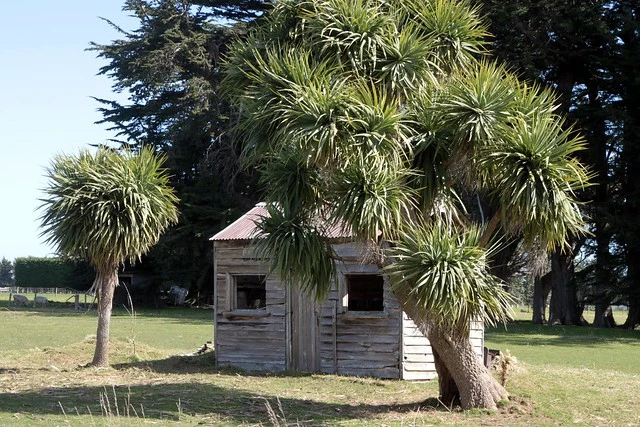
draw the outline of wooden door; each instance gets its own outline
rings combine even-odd
[[[297,287],[288,287],[288,298],[289,318],[287,330],[288,353],[287,356],[287,368],[296,371],[319,371],[320,367],[319,352],[319,344],[318,305],[313,298],[307,296]]]

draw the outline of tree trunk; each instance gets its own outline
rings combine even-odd
[[[428,319],[428,314],[421,310],[410,296],[408,288],[402,289],[396,288],[396,294],[402,308],[414,322],[420,331],[429,339],[434,355],[437,371],[439,376],[440,400],[447,405],[457,401],[458,396],[463,409],[479,408],[488,409],[496,409],[499,402],[508,399],[508,393],[490,373],[474,350],[468,336],[458,337],[453,337],[450,330],[436,325]]]
[[[533,313],[532,322],[535,324],[544,324],[546,321],[546,303],[552,286],[551,274],[548,273],[541,277],[536,277],[534,281],[533,306]]]
[[[460,337],[454,340],[446,331],[435,325],[430,325],[428,337],[432,347],[442,361],[442,365],[450,375],[458,390],[461,405],[463,409],[479,408],[492,409],[497,409],[497,405],[500,401],[508,400],[508,393],[488,371],[474,350],[471,342],[468,337]],[[441,400],[446,403],[445,398],[450,399],[454,396],[441,396]],[[449,383],[443,385],[449,387]]]
[[[637,262],[628,262],[627,277],[629,282],[628,295],[628,312],[626,320],[622,326],[627,329],[633,329],[640,324],[640,285],[639,281],[640,277],[640,268]],[[640,255],[640,251],[634,247],[628,250],[631,259],[639,259]]]
[[[460,393],[453,377],[440,356],[436,349],[432,345],[432,350],[434,358],[434,362],[438,376],[439,390],[439,398],[442,403],[450,407],[456,405],[460,405]]]
[[[596,303],[595,308],[594,321],[593,326],[600,328],[611,328],[616,327],[616,323],[612,313],[610,302],[607,300]]]
[[[577,325],[581,325],[580,319],[577,308],[578,308],[576,292],[572,277],[573,273],[573,254],[556,251],[551,255],[552,267],[551,271],[552,287],[552,293],[549,312],[549,324]]]
[[[635,329],[636,326],[640,325],[640,296],[635,296],[629,300],[629,309],[627,317],[622,327],[628,329]]]
[[[93,359],[90,365],[100,367],[104,367],[109,366],[109,346],[110,324],[112,309],[112,305],[115,288],[118,282],[118,278],[117,267],[111,267],[98,268],[96,280],[98,299],[98,323],[96,335],[96,345]]]

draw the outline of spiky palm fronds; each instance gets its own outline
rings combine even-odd
[[[385,269],[394,288],[406,290],[414,301],[440,326],[451,331],[454,336],[462,337],[468,334],[469,322],[476,319],[481,319],[491,324],[504,319],[513,298],[501,286],[500,280],[490,274],[488,263],[491,252],[479,246],[481,230],[475,227],[462,228],[440,221],[428,223],[422,223],[405,230],[389,252],[393,262]]]
[[[312,44],[318,47],[321,52],[352,69],[358,74],[368,74],[375,66],[377,62],[384,54],[384,36],[393,30],[394,20],[387,12],[384,2],[373,0],[322,0],[313,2],[313,9],[309,8],[304,16]]]
[[[514,76],[508,73],[504,67],[492,62],[482,61],[464,72],[455,74],[447,86],[447,92],[434,107],[439,111],[443,120],[443,125],[451,129],[463,144],[471,142],[477,146],[486,143],[496,138],[499,127],[514,114],[514,102],[516,94],[517,82]]]
[[[431,41],[432,47],[431,60],[441,73],[448,74],[453,70],[463,69],[472,64],[478,56],[486,53],[488,31],[486,24],[482,21],[478,7],[474,7],[464,0],[404,0],[400,4],[413,21],[419,24],[419,31]]]
[[[246,80],[228,88],[243,114],[241,130],[254,165],[263,165],[270,201],[283,200],[265,228],[272,231],[262,242],[264,253],[275,258],[274,269],[291,280],[326,289],[330,266],[322,263],[320,286],[314,282],[313,262],[332,258],[329,249],[321,244],[322,230],[317,228],[319,218],[347,225],[355,236],[370,239],[397,237],[399,248],[412,236],[403,228],[420,217],[452,229],[421,227],[421,242],[441,236],[450,247],[451,262],[467,256],[481,266],[487,254],[482,248],[473,249],[472,232],[460,231],[472,221],[459,194],[493,190],[504,214],[504,228],[521,231],[550,245],[562,243],[566,233],[576,232],[581,225],[574,193],[589,176],[571,154],[580,144],[564,144],[570,138],[549,136],[563,133],[550,92],[520,82],[502,66],[478,59],[484,55],[486,29],[477,10],[464,0],[310,0],[302,2],[287,0],[275,4],[264,31],[257,30],[237,51],[232,49],[228,65],[232,84],[239,75],[233,68],[239,66]],[[476,274],[470,283],[480,283],[469,293],[459,290],[446,294],[451,298],[484,299],[490,311],[497,313],[505,298]],[[444,296],[437,300],[444,312],[432,306],[438,316],[453,316],[457,321],[479,310],[477,303],[450,309]],[[536,180],[535,164],[552,157],[558,175]],[[413,262],[407,251],[402,275],[425,273],[419,263]],[[456,282],[466,270],[461,260],[457,272],[445,278]],[[297,263],[298,251],[309,251],[310,256]],[[554,188],[544,196],[538,188]],[[310,248],[304,247],[303,238],[309,238]],[[484,267],[468,267],[482,272]],[[320,209],[328,216],[317,216]]]
[[[270,265],[270,272],[274,272],[280,276],[281,280],[291,286],[299,286],[307,293],[321,299],[326,296],[335,280],[336,269],[335,264],[336,255],[330,244],[324,236],[322,229],[315,226],[313,218],[318,212],[300,211],[293,211],[280,207],[275,204],[268,204],[266,208],[269,215],[257,223],[261,233],[255,240],[257,254],[268,261]]]
[[[436,74],[437,66],[429,59],[433,49],[431,40],[421,35],[416,29],[416,25],[410,22],[400,28],[397,33],[389,33],[385,35],[383,47],[384,51],[384,56],[380,58],[377,65],[379,69],[374,74],[374,78],[382,82],[389,87],[391,91],[401,93],[404,100],[411,98],[414,92],[423,86],[437,84]]]
[[[350,227],[351,231],[362,240],[376,242],[380,236],[387,238],[394,236],[405,220],[415,209],[414,197],[415,193],[408,185],[407,180],[411,175],[411,171],[387,161],[386,157],[368,156],[355,156],[338,172],[333,177],[328,197],[333,209],[333,215],[332,222],[337,223],[342,222]]]
[[[357,80],[353,85],[348,99],[347,122],[346,130],[348,134],[343,152],[343,158],[351,157],[355,155],[364,156],[382,156],[387,157],[389,162],[400,164],[406,161],[412,149],[410,138],[412,131],[406,120],[406,112],[403,106],[396,97],[387,95],[386,88],[367,81]]]
[[[276,203],[284,209],[292,211],[301,206],[310,207],[317,206],[322,203],[321,195],[322,187],[326,185],[321,175],[321,171],[308,161],[308,157],[294,147],[289,147],[269,156],[260,167],[261,173],[260,182],[265,190],[266,199],[271,202]]]
[[[150,149],[144,148],[137,153],[127,152],[122,153],[101,148],[94,153],[84,149],[77,156],[59,155],[55,157],[47,171],[48,185],[44,190],[45,197],[41,201],[43,235],[61,254],[86,259],[95,266],[112,265],[116,266],[128,260],[134,262],[157,242],[162,232],[170,225],[177,222],[177,198],[168,183],[169,178],[162,166],[165,157],[155,155]]]
[[[550,250],[567,245],[568,236],[585,233],[585,223],[575,197],[575,191],[587,186],[592,174],[573,156],[578,151],[584,149],[584,140],[575,134],[571,128],[566,129],[552,117],[544,115],[529,120],[519,119],[504,127],[502,137],[500,141],[481,150],[478,163],[484,177],[484,181],[489,183],[494,193],[499,196],[504,225],[511,231],[524,232],[526,242],[530,245],[536,242]]]

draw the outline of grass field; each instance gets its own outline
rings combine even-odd
[[[486,338],[489,347],[510,351],[520,361],[508,374],[507,388],[512,394],[511,401],[496,412],[450,410],[438,403],[436,382],[417,383],[325,375],[264,374],[256,375],[214,367],[212,353],[188,357],[180,354],[192,352],[212,337],[212,310],[171,309],[139,311],[134,318],[125,311],[116,310],[112,324],[112,368],[100,369],[79,367],[91,360],[96,322],[95,312],[76,312],[62,303],[39,309],[10,307],[0,296],[0,426],[61,425],[226,425],[450,425],[640,425],[640,363],[640,331],[602,330],[579,328],[535,326],[521,320],[503,328],[488,330]]]

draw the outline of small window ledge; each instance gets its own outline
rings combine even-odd
[[[223,317],[227,319],[257,318],[263,318],[270,317],[271,313],[263,309],[236,309],[238,310],[227,311],[222,313]]]
[[[385,311],[347,311],[341,314],[342,317],[348,319],[383,319],[389,317],[389,313]]]

